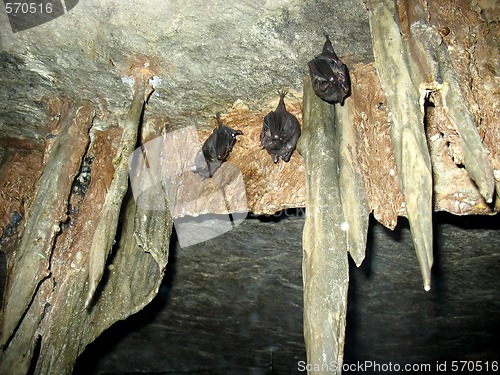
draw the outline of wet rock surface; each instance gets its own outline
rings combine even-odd
[[[175,247],[158,297],[143,311],[123,322],[119,322],[88,348],[78,362],[74,374],[270,374],[270,351],[273,351],[272,367],[277,374],[300,374],[298,361],[306,361],[302,330],[302,294],[300,238],[304,221],[303,215],[278,219],[271,217],[249,218],[230,232],[207,242],[186,248]],[[500,304],[498,300],[500,261],[500,225],[497,217],[455,217],[445,214],[436,214],[434,262],[432,290],[425,292],[421,287],[420,271],[406,220],[401,219],[394,232],[371,220],[367,257],[359,269],[350,261],[350,282],[344,364],[368,361],[398,364],[428,363],[434,365],[437,361],[498,359],[498,346]]]

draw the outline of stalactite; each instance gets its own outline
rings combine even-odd
[[[234,62],[224,54],[216,54],[208,76],[198,50],[175,50],[164,55],[165,43],[149,43],[150,55],[131,55],[127,63],[120,57],[144,49],[144,36],[124,31],[125,47],[103,33],[96,44],[91,32],[84,52],[78,42],[69,46],[59,32],[19,33],[0,55],[2,105],[0,111],[0,170],[8,163],[9,173],[1,175],[0,228],[8,270],[4,298],[0,344],[0,373],[70,374],[76,357],[110,325],[142,309],[157,294],[167,262],[173,217],[237,211],[270,214],[287,208],[308,206],[304,237],[304,330],[309,364],[329,372],[341,372],[345,332],[348,279],[347,251],[359,267],[364,260],[368,222],[367,194],[376,219],[393,229],[400,214],[408,216],[425,289],[429,289],[432,261],[432,208],[459,214],[493,214],[500,210],[500,174],[497,73],[497,24],[493,10],[478,2],[437,0],[363,0],[369,10],[375,58],[380,81],[374,77],[369,44],[351,49],[353,93],[344,106],[327,104],[316,98],[307,79],[304,86],[304,128],[299,148],[304,160],[295,152],[289,163],[274,164],[257,142],[264,115],[277,104],[264,103],[266,88],[260,82],[288,82],[287,108],[301,120],[301,96],[295,74],[308,49],[298,45],[318,32],[318,22],[303,18],[294,23],[305,34],[291,43],[280,43],[280,33],[257,33],[231,55],[250,63],[253,83],[234,74]],[[129,157],[136,145],[143,109],[150,90],[147,80],[154,70],[164,81],[151,108],[161,124],[171,122],[180,134],[180,128],[196,122],[199,139],[206,139],[213,129],[202,120],[225,108],[224,123],[244,132],[226,163],[242,173],[241,186],[227,194],[220,175],[201,184],[191,172],[180,177],[179,184],[166,185],[168,164],[179,166],[194,158],[176,159],[166,142],[166,129],[156,128],[154,136],[161,138],[164,146],[144,152],[147,168],[130,170]],[[138,76],[129,115],[121,127],[112,124],[127,96],[120,75]],[[258,62],[262,51],[252,48],[262,35],[275,47],[267,50],[268,62],[293,57],[277,70]],[[167,34],[170,46],[183,45],[186,35],[199,36],[194,23],[185,25],[192,33],[177,33],[173,28],[147,39],[160,41]],[[85,191],[74,189],[86,160],[93,160]],[[129,190],[128,177],[135,173],[141,195],[133,196]],[[366,36],[363,8],[353,24]],[[344,12],[337,12],[338,22],[328,24],[345,32]],[[184,59],[194,60],[189,83],[185,79]],[[364,161],[359,161],[356,142],[364,142]],[[114,21],[128,26],[130,18],[122,13]],[[49,38],[52,46],[64,46],[63,50],[40,47]],[[189,150],[183,140],[175,145],[184,152]],[[84,17],[77,26],[84,25],[95,19]],[[144,131],[139,143],[150,141]],[[213,192],[220,189],[224,203]],[[36,170],[21,175],[36,163]],[[73,64],[76,55],[82,66]],[[365,194],[362,173],[368,188]],[[53,65],[54,55],[61,64]],[[94,58],[106,55],[114,59]],[[337,371],[328,366],[335,362]]]
[[[169,243],[172,224],[172,217],[165,212],[172,208],[175,203],[173,199],[169,202],[168,186],[166,187],[163,172],[165,168],[163,162],[168,160],[173,155],[166,155],[164,144],[166,129],[155,129],[153,125],[149,130],[143,125],[141,140],[141,155],[143,159],[142,167],[130,171],[131,176],[137,184],[136,189],[142,193],[135,197],[136,203],[134,222],[134,237],[138,245],[143,251],[150,253],[160,267],[167,264],[168,254]],[[160,142],[156,142],[156,147],[149,146],[146,150],[144,146],[155,135]]]
[[[359,139],[356,128],[350,119],[352,101],[347,99],[343,106],[336,106],[335,127],[340,137],[339,150],[339,179],[341,199],[345,221],[344,226],[347,236],[347,249],[358,267],[364,261],[369,221],[370,208],[365,190],[358,152],[357,140]]]
[[[324,102],[314,94],[310,81],[306,79],[304,86],[303,129],[298,149],[306,161],[306,203],[307,215],[303,235],[303,246],[304,324],[304,335],[308,364],[327,369],[330,363],[342,364],[344,346],[347,305],[347,296],[349,276],[348,272],[347,245],[346,233],[341,228],[344,218],[339,185],[338,156],[339,140],[334,127],[335,107]]]
[[[71,374],[76,359],[88,345],[113,323],[139,311],[156,296],[166,267],[173,220],[166,201],[162,203],[163,210],[156,210],[127,193],[129,168],[128,157],[137,143],[137,132],[145,99],[151,93],[145,80],[136,87],[136,94],[123,132],[111,125],[104,129],[93,128],[93,106],[88,102],[79,103],[65,111],[61,110],[61,129],[51,149],[31,207],[26,216],[26,228],[10,260],[9,285],[4,313],[3,350],[0,354],[0,373],[25,374],[29,368],[36,374]],[[112,236],[98,237],[99,219],[108,203],[117,211],[105,217],[117,219]],[[112,257],[100,261],[107,264],[101,270],[101,276],[90,276],[91,257],[107,254],[110,244],[116,241]],[[86,304],[89,293],[89,276],[98,287],[90,305]],[[82,167],[87,168],[86,186],[81,190],[78,184]],[[95,246],[101,246],[102,253],[91,252],[88,245],[94,242]]]
[[[348,273],[348,250],[358,265],[363,261],[366,244],[369,209],[360,172],[357,163],[355,137],[349,118],[348,103],[344,108],[325,103],[314,94],[309,77],[304,81],[304,103],[302,136],[298,146],[306,165],[306,205],[307,215],[303,235],[304,332],[308,362],[313,370],[322,373],[341,373],[344,347],[349,274]],[[332,362],[336,364],[337,368],[331,367]]]
[[[92,123],[93,108],[90,102],[84,101],[74,105],[62,120],[61,130],[52,148],[38,186],[37,193],[27,215],[26,224],[21,241],[9,262],[9,277],[4,309],[1,345],[5,351],[2,356],[0,367],[1,373],[25,373],[29,367],[30,351],[36,343],[31,340],[43,315],[43,307],[35,306],[36,313],[31,310],[35,295],[46,288],[46,280],[51,276],[51,261],[54,242],[61,229],[61,224],[66,221],[68,201],[74,178],[78,172],[81,161],[89,142],[87,133]]]
[[[123,198],[128,188],[128,176],[129,170],[128,166],[129,158],[135,148],[137,141],[139,125],[145,101],[151,92],[151,88],[144,77],[136,79],[134,97],[125,122],[124,124],[121,143],[119,147],[119,151],[115,160],[115,171],[110,190],[106,197],[106,201],[102,209],[99,220],[99,224],[96,230],[92,243],[90,251],[89,278],[89,288],[85,306],[89,307],[104,272],[106,261],[114,243],[118,225],[119,215]]]
[[[407,44],[403,41],[394,2],[386,0],[375,0],[369,2],[369,14],[375,60],[381,83],[387,99],[395,157],[402,191],[413,240],[421,270],[425,290],[429,290],[431,285],[431,269],[433,261],[432,236],[432,202],[433,190],[431,164],[423,123],[423,111],[419,103],[419,77],[415,76],[417,68],[411,58]]]
[[[463,93],[446,47],[437,29],[430,26],[427,21],[428,15],[418,0],[406,0],[399,6],[399,13],[406,13],[404,18],[408,24],[404,26],[409,30],[410,34],[408,40],[411,57],[419,69],[419,73],[421,77],[419,87],[423,97],[430,92],[436,92],[441,95],[444,108],[450,119],[459,132],[464,158],[464,165],[470,177],[476,183],[481,194],[487,203],[492,203],[495,189],[495,181],[492,167],[485,149],[482,143],[472,114]]]

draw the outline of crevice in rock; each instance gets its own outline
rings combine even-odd
[[[7,237],[11,237],[12,236],[16,233],[16,229],[21,222],[23,218],[19,212],[15,210],[12,214],[9,222],[5,228],[3,234],[0,238],[0,244],[5,241]]]
[[[7,257],[4,251],[0,252],[0,308],[4,307],[3,306],[3,298],[7,281]],[[1,318],[1,313],[0,316]]]
[[[72,188],[72,192],[83,197],[86,193],[91,182],[90,175],[93,160],[94,156],[92,155],[88,155],[88,148],[85,155],[84,160],[80,168],[79,172],[75,178]],[[91,146],[89,143],[89,149]]]
[[[73,224],[77,218],[79,214],[80,206],[84,199],[91,181],[91,168],[92,164],[93,156],[87,156],[90,145],[89,144],[82,163],[78,172],[73,182],[69,197],[68,198],[67,219],[64,223],[66,227]]]
[[[27,375],[35,375],[36,373],[36,365],[37,365],[41,350],[42,340],[42,336],[38,335],[37,339],[36,337],[36,342],[34,347],[32,356],[30,362],[29,369],[28,367]]]
[[[114,162],[115,169],[112,181],[104,203],[98,226],[95,233],[90,249],[90,254],[88,270],[89,278],[88,291],[85,304],[88,307],[93,303],[94,295],[99,285],[104,272],[107,259],[114,243],[123,198],[128,190],[129,170],[128,164],[130,156],[134,150],[135,145],[137,144],[139,123],[143,112],[145,102],[153,90],[147,81],[149,77],[139,76],[136,77],[134,95],[123,128],[122,138]]]
[[[38,296],[38,293],[44,283],[51,278],[50,269],[47,271],[49,272],[48,276],[47,276],[40,280],[40,281],[35,288],[31,297],[31,299],[27,304],[25,309],[19,318],[17,324],[14,328],[11,335],[7,339],[6,337],[5,343],[2,349],[5,352],[9,347],[11,341],[15,339],[18,332],[22,324],[34,303]],[[43,319],[43,315],[41,320]]]
[[[431,97],[431,92],[427,92],[424,97],[424,101],[423,106],[424,114],[423,121],[424,127],[427,132],[429,125],[429,121],[432,121],[432,117],[434,116],[435,103],[433,101]]]
[[[113,269],[113,263],[117,255],[119,248],[120,240],[121,242],[124,229],[124,223],[126,219],[126,208],[130,201],[133,197],[129,187],[121,203],[121,206],[119,210],[119,215],[117,228],[111,249],[107,258],[105,262],[102,277],[95,291],[94,296],[92,300],[89,304],[87,308],[90,314],[94,308],[99,300],[102,294],[106,288]]]

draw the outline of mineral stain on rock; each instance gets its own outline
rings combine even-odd
[[[9,237],[13,235],[16,227],[21,223],[22,217],[17,211],[14,211],[9,222],[9,223],[5,229],[4,236],[8,236]]]

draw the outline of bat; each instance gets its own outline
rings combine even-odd
[[[270,112],[264,117],[262,130],[260,136],[261,145],[271,156],[274,163],[277,163],[280,157],[283,161],[288,162],[292,154],[296,147],[301,131],[299,123],[295,116],[288,112],[285,107],[284,98],[287,93],[286,91],[278,92],[280,100],[275,111]]]
[[[348,70],[345,64],[339,59],[335,53],[331,42],[327,34],[325,34],[326,40],[324,44],[322,53],[310,61],[308,63],[309,70],[313,89],[317,96],[323,100],[330,103],[343,103],[345,98],[351,94],[351,84]]]
[[[205,141],[201,150],[199,150],[195,157],[195,164],[191,167],[191,171],[200,175],[204,179],[212,177],[217,170],[228,157],[237,139],[236,138],[237,135],[243,135],[242,131],[233,129],[223,124],[220,119],[220,114],[216,114],[217,126],[213,132]]]

